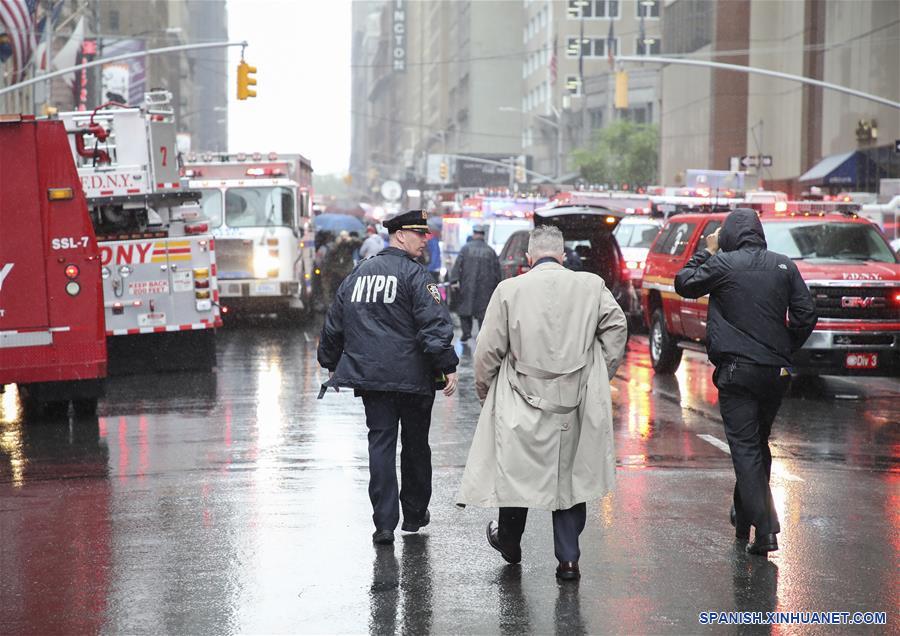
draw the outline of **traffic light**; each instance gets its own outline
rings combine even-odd
[[[250,97],[256,97],[256,91],[248,88],[257,84],[255,77],[251,77],[257,72],[257,68],[248,64],[242,60],[239,64],[237,70],[237,98],[240,100],[245,100]]]
[[[619,71],[615,73],[615,82],[614,105],[616,109],[627,109],[629,104],[628,99],[628,75],[627,71]]]
[[[441,161],[439,168],[439,176],[441,181],[446,182],[449,177],[449,168],[447,162]]]

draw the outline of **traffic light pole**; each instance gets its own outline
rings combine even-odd
[[[184,51],[215,48],[248,47],[247,41],[224,41],[210,43],[179,45],[123,54],[101,59],[97,59],[81,64],[49,73],[5,87],[0,88],[0,95],[20,90],[29,86],[84,69],[143,56],[159,55]]]
[[[647,63],[697,66],[729,70],[751,74],[759,74],[785,80],[794,81],[844,93],[863,99],[876,102],[900,110],[900,103],[886,98],[849,88],[844,86],[807,77],[759,68],[705,60],[652,56],[629,56],[623,55],[615,57],[615,61]]]

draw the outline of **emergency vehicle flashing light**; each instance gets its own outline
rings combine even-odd
[[[80,271],[77,265],[71,264],[65,268],[65,275],[70,279],[75,279],[79,275]]]

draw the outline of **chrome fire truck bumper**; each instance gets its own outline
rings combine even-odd
[[[810,337],[801,349],[795,353],[793,369],[795,373],[822,375],[844,375],[894,377],[900,376],[900,331],[862,331],[816,330]],[[852,368],[853,357],[877,355],[877,365],[873,368]]]
[[[219,285],[220,298],[228,299],[240,298],[251,299],[271,299],[297,297],[299,293],[299,283],[295,281],[269,281],[265,280],[241,281],[231,281],[219,278]]]

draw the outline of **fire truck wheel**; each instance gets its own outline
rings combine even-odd
[[[651,363],[656,373],[671,374],[677,370],[682,357],[682,350],[677,345],[676,340],[667,332],[664,315],[662,309],[658,309],[652,314],[649,335],[649,346]]]

